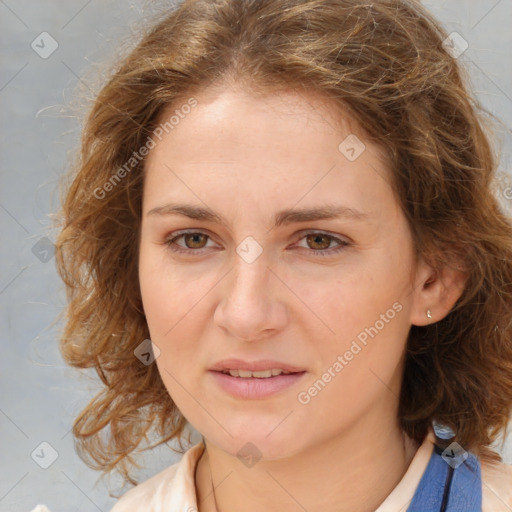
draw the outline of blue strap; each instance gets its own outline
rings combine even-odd
[[[448,461],[452,461],[448,458],[444,459],[441,455],[443,451],[435,445],[432,455],[412,500],[407,512],[482,512],[482,491],[481,470],[479,460],[471,452],[465,452],[466,460],[458,465],[454,462],[451,466]],[[447,453],[453,456],[455,452],[451,451]]]

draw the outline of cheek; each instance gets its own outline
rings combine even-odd
[[[161,247],[153,247],[148,243],[142,242],[139,258],[139,278],[143,307],[151,334],[156,337],[161,339],[193,306],[196,294],[193,280],[186,279],[178,267],[173,266],[166,257],[165,250]]]
[[[298,277],[290,286],[305,305],[301,309],[307,315],[302,318],[307,318],[316,323],[318,328],[318,334],[335,338],[339,349],[339,342],[344,339],[349,339],[380,319],[380,315],[389,311],[389,316],[394,318],[397,309],[403,308],[406,295],[406,283],[401,274],[388,268],[379,261],[373,263],[367,259],[356,266],[350,268],[342,267],[323,279],[312,281]],[[397,302],[401,304],[393,309],[393,305]]]
[[[183,389],[192,390],[194,385],[197,360],[194,356],[197,351],[197,342],[199,335],[194,329],[194,324],[189,322],[190,315],[194,312],[191,305],[193,298],[191,293],[187,293],[187,289],[175,282],[175,273],[171,274],[168,269],[162,269],[156,264],[152,265],[150,259],[141,254],[139,270],[139,276],[143,305],[151,340],[158,348],[160,353],[155,362],[162,380],[168,393],[180,410],[187,413],[189,405],[188,401],[189,397]]]
[[[407,269],[408,261],[389,249],[385,251],[376,251],[352,266],[340,268],[336,276],[328,281],[306,282],[300,279],[295,280],[293,287],[297,294],[308,307],[299,321],[307,332],[307,336],[314,344],[320,362],[315,368],[316,378],[320,377],[333,366],[339,355],[344,358],[343,369],[329,387],[356,394],[367,388],[368,382],[377,380],[373,372],[387,381],[391,378],[402,356],[410,326],[409,321],[410,296],[405,272],[396,269]]]
[[[172,294],[166,293],[166,285],[155,270],[147,259],[141,254],[139,266],[139,279],[143,306],[148,326],[152,336],[156,336],[161,330],[166,318],[165,312],[172,309],[172,304],[168,303],[172,297]]]
[[[206,318],[207,313],[204,309],[206,302],[200,300],[206,292],[203,282],[181,271],[179,267],[170,264],[161,248],[154,249],[150,247],[141,249],[139,260],[139,277],[142,300],[151,339],[160,350],[160,356],[157,361],[159,369],[166,386],[172,386],[173,381],[164,369],[177,374],[185,373],[190,374],[193,368],[194,360],[197,364],[198,358],[193,356],[198,352],[197,348],[201,335],[201,329],[205,326],[202,319]]]

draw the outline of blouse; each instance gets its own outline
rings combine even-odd
[[[490,463],[480,464],[479,460],[471,454],[466,462],[453,472],[441,457],[439,448],[435,444],[435,434],[431,429],[414,456],[406,472],[401,480],[375,512],[400,512],[422,510],[423,500],[429,501],[428,488],[436,478],[441,478],[441,471],[448,475],[461,475],[461,478],[449,478],[455,482],[452,486],[467,486],[467,490],[474,498],[471,511],[494,512],[512,512],[512,465],[500,463]],[[119,499],[110,512],[198,512],[196,495],[195,472],[197,464],[205,448],[201,441],[187,450],[179,461],[129,490]],[[445,508],[423,506],[423,510],[470,511],[467,507],[461,508],[456,506],[454,501],[454,506]],[[478,479],[479,484],[475,490],[469,480],[464,480],[462,470]],[[48,510],[40,506],[31,512]],[[421,500],[420,508],[416,507]]]

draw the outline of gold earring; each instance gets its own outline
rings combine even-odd
[[[429,309],[428,308],[426,314],[429,320],[428,324],[432,323],[430,321],[432,317],[431,310]]]

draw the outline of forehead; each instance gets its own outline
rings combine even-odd
[[[233,202],[242,195],[247,201],[259,201],[264,193],[267,201],[273,198],[284,206],[290,206],[300,201],[304,207],[310,202],[335,204],[338,196],[348,197],[355,202],[363,200],[369,207],[383,191],[389,193],[389,176],[382,149],[367,140],[363,132],[349,115],[344,116],[326,99],[313,95],[300,95],[290,92],[268,95],[255,95],[242,90],[225,89],[195,94],[196,106],[184,114],[178,109],[188,101],[177,102],[160,116],[161,123],[173,116],[180,120],[163,133],[146,161],[145,198],[152,200],[151,209],[166,196],[174,202],[184,192],[197,201],[199,195],[226,199],[227,194]],[[353,153],[346,153],[347,147]]]
[[[339,137],[343,133],[355,133],[361,138],[365,138],[364,132],[358,124],[347,105],[328,98],[319,92],[309,91],[298,92],[287,89],[257,92],[251,89],[245,89],[240,85],[233,85],[228,87],[214,86],[189,95],[183,95],[160,113],[159,124],[164,125],[172,116],[177,123],[168,132],[177,132],[178,124],[184,132],[183,126],[194,125],[194,129],[212,130],[211,137],[220,129],[226,134],[231,125],[233,135],[245,135],[237,128],[249,126],[253,129],[257,126],[270,128],[269,133],[278,132],[283,128],[291,133],[303,129],[314,130],[322,126],[325,132],[331,131]],[[187,112],[178,119],[176,115],[193,98],[197,105],[192,109],[186,108]]]

